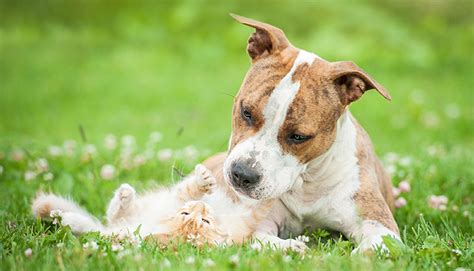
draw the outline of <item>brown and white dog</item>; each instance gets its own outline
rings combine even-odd
[[[283,240],[291,235],[296,236],[306,228],[325,228],[337,231],[354,240],[358,246],[354,251],[365,251],[383,245],[382,237],[386,235],[399,239],[399,231],[393,216],[393,199],[391,181],[375,154],[368,135],[349,112],[349,105],[361,97],[366,90],[374,89],[388,100],[392,99],[385,89],[355,64],[347,61],[329,62],[316,55],[292,46],[281,30],[271,25],[235,15],[231,15],[239,22],[256,29],[248,41],[247,51],[252,60],[252,64],[234,101],[232,131],[227,154],[220,154],[208,159],[204,164],[211,169],[222,185],[226,185],[248,201],[258,201],[266,199],[278,199],[270,215],[258,228],[255,238],[282,248],[301,248],[302,244],[297,241]]]

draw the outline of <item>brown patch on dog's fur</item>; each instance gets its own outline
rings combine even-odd
[[[390,177],[384,170],[380,162],[374,153],[372,144],[367,134],[353,117],[351,121],[355,124],[357,131],[357,155],[359,167],[359,173],[360,185],[359,189],[354,196],[354,199],[361,215],[364,220],[374,220],[379,222],[389,229],[398,234],[399,232],[398,227],[393,217],[394,202]]]
[[[336,133],[336,124],[338,119],[344,110],[344,106],[340,101],[339,96],[331,79],[330,81],[331,65],[329,62],[319,59],[315,59],[311,66],[307,65],[302,65],[296,69],[292,79],[295,82],[300,82],[300,88],[288,110],[286,118],[279,132],[278,140],[284,151],[293,155],[302,163],[306,163],[311,160],[327,151],[334,141]],[[293,144],[289,140],[289,136],[294,133],[313,137],[309,140],[300,144]]]
[[[263,111],[268,99],[275,88],[282,79],[290,70],[296,58],[298,50],[292,48],[287,48],[281,53],[262,58],[254,63],[247,74],[237,95],[234,101],[233,116],[234,116],[232,125],[233,131],[232,140],[230,150],[238,143],[247,138],[255,134],[264,125]],[[246,121],[241,118],[241,105],[251,112],[253,121],[251,126]]]

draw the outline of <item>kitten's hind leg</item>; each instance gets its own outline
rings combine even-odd
[[[136,192],[134,188],[128,184],[123,184],[115,191],[114,196],[110,202],[107,211],[107,220],[110,226],[118,222],[125,221],[129,218],[136,214],[136,207],[137,209],[135,198],[136,200]]]
[[[195,168],[194,172],[190,175],[185,178],[177,187],[178,195],[179,199],[184,202],[191,200],[198,200],[202,198],[206,194],[211,192],[216,185],[216,180],[212,174],[211,171],[201,164],[197,164]]]

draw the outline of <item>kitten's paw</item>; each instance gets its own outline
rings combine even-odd
[[[293,239],[287,239],[289,240],[285,240],[286,242],[286,246],[285,244],[284,249],[288,250],[292,250],[299,253],[304,253],[308,248],[304,242]]]
[[[198,178],[197,179],[197,183],[199,187],[200,190],[205,191],[205,193],[207,193],[211,192],[216,185],[216,180],[212,174],[212,172],[204,166],[202,164],[198,164],[195,168],[195,173]]]
[[[132,202],[136,195],[136,192],[134,188],[128,184],[124,183],[126,184],[122,184],[117,191],[116,195],[117,195],[120,201],[121,206],[128,206],[130,202]]]

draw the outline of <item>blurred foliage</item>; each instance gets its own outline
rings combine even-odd
[[[0,1],[0,89],[0,138],[5,144],[14,145],[19,142],[50,141],[78,136],[77,125],[83,124],[90,138],[97,139],[109,132],[144,136],[154,129],[163,131],[172,144],[196,143],[217,150],[225,149],[229,128],[232,100],[249,64],[245,51],[246,40],[251,30],[234,22],[227,14],[231,12],[269,22],[282,28],[296,46],[312,51],[329,60],[353,60],[386,86],[394,98],[393,103],[387,103],[372,93],[353,106],[353,110],[382,150],[409,150],[413,144],[446,137],[450,142],[461,141],[471,145],[473,113],[472,109],[473,61],[473,7],[471,1],[278,1],[172,1],[156,3],[147,1]],[[446,103],[460,106],[462,117],[455,121],[443,119]],[[434,115],[440,125],[419,134],[415,128]],[[393,133],[403,142],[392,147]],[[205,137],[194,142],[195,135]]]
[[[472,1],[385,0],[339,1],[76,1],[50,1],[0,0],[0,154],[6,155],[0,161],[0,197],[8,199],[0,210],[2,223],[0,233],[0,266],[51,269],[63,265],[76,269],[125,268],[155,268],[169,258],[173,267],[190,270],[183,257],[195,255],[200,263],[207,256],[218,262],[216,268],[232,268],[228,258],[239,253],[243,260],[235,268],[245,270],[289,268],[333,270],[345,269],[394,270],[445,269],[459,266],[470,267],[472,255],[474,139],[474,5]],[[171,148],[178,151],[187,145],[196,145],[201,160],[213,152],[226,150],[230,127],[232,101],[251,62],[245,52],[247,38],[252,30],[235,22],[227,13],[234,13],[264,21],[282,28],[295,46],[314,52],[330,61],[353,60],[390,91],[394,101],[388,103],[372,90],[350,108],[370,135],[378,153],[397,152],[401,159],[387,168],[392,168],[394,184],[404,180],[411,182],[414,191],[402,195],[409,203],[395,213],[404,241],[410,248],[409,253],[391,244],[399,258],[395,260],[382,257],[348,257],[352,248],[350,242],[330,239],[324,230],[312,235],[311,250],[305,259],[284,256],[277,252],[260,252],[236,247],[220,250],[194,250],[186,246],[180,248],[180,254],[146,247],[138,248],[130,255],[91,253],[82,249],[82,243],[66,230],[55,231],[33,222],[29,215],[29,202],[38,188],[70,195],[97,214],[102,210],[113,190],[121,182],[130,182],[141,190],[156,184],[175,181],[171,168],[189,170],[196,161],[189,158],[165,162],[150,158],[145,165],[127,171],[120,168],[119,154],[102,149],[104,135],[111,133],[119,137],[128,134],[137,135],[137,145],[143,146],[152,131],[159,131],[165,136],[157,148]],[[79,153],[85,144],[79,144],[77,157],[48,157],[47,147],[71,138],[83,142],[78,128],[84,127],[86,141],[98,145],[98,157],[88,162],[82,161]],[[24,174],[41,156],[49,159],[54,181],[36,180],[25,182]],[[449,199],[448,210],[443,213],[428,206],[427,196],[445,194]],[[120,172],[115,180],[104,181],[97,177],[100,167],[105,163],[117,165]],[[25,150],[27,158],[19,162],[10,161],[11,149]],[[21,256],[29,246],[33,249],[33,259]],[[65,248],[50,246],[58,240],[64,240]],[[137,266],[135,254],[143,258]]]

